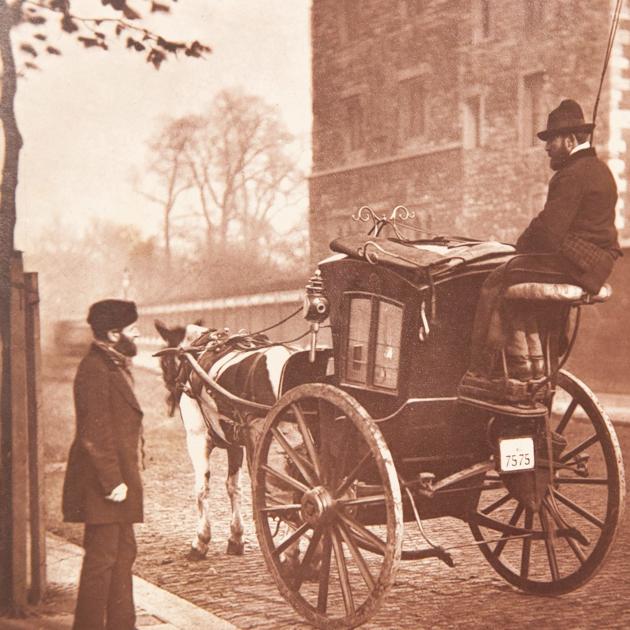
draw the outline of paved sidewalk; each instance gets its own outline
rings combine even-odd
[[[49,533],[47,539],[47,559],[48,593],[45,602],[35,609],[24,619],[16,619],[0,618],[0,630],[67,630],[72,627],[73,613],[76,596],[76,588],[83,552],[81,548]],[[137,623],[138,630],[187,630],[196,629],[237,630],[235,626],[177,596],[154,585],[134,575],[134,597],[136,605]]]

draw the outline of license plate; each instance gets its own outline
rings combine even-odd
[[[501,472],[510,472],[526,470],[532,470],[535,466],[534,442],[532,437],[519,437],[517,438],[507,438],[499,440],[500,468]]]

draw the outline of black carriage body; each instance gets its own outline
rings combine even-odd
[[[531,593],[555,595],[573,591],[595,575],[610,552],[623,512],[625,485],[620,450],[612,425],[591,391],[571,374],[559,369],[560,338],[570,306],[558,301],[535,305],[549,382],[544,402],[528,416],[459,402],[456,389],[469,364],[474,317],[484,279],[514,253],[497,243],[454,242],[438,239],[418,245],[363,237],[319,265],[322,283],[316,275],[307,288],[307,306],[328,299],[333,348],[319,349],[312,364],[306,352],[295,354],[286,366],[282,397],[269,411],[254,456],[253,502],[260,547],[281,592],[310,623],[322,628],[354,627],[368,619],[392,585],[398,561],[436,557],[453,566],[448,546],[427,539],[417,548],[403,547],[404,522],[434,518],[455,517],[467,522],[475,541],[493,569],[512,585]],[[531,445],[532,465],[506,471],[501,463],[523,440]],[[321,547],[322,559],[317,571],[317,584],[309,585],[304,580]],[[281,555],[301,550],[304,558],[293,564]],[[277,534],[282,523],[289,529],[285,535]],[[335,597],[328,595],[339,582]]]
[[[334,365],[333,383],[356,398],[377,421],[382,432],[391,451],[401,479],[413,483],[421,473],[432,473],[439,479],[489,457],[490,451],[487,435],[488,414],[457,405],[456,388],[469,363],[472,326],[481,285],[497,262],[467,266],[429,282],[422,274],[385,265],[377,265],[347,257],[334,257],[320,264],[326,294],[331,303],[330,320],[332,330]],[[461,516],[476,499],[473,493],[453,493],[438,500],[419,500],[423,518],[448,514]],[[406,520],[414,517],[409,508],[405,514]],[[357,317],[365,320],[357,324]]]

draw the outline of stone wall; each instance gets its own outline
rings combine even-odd
[[[547,113],[567,96],[580,101],[588,119],[593,109],[610,23],[610,2],[586,0],[544,0],[538,24],[530,28],[525,11],[531,0],[490,0],[486,24],[480,21],[481,0],[355,0],[354,4],[335,0],[312,0],[313,77],[313,173],[310,184],[311,256],[316,260],[326,253],[328,242],[340,232],[351,231],[350,215],[364,203],[383,213],[402,203],[418,211],[417,225],[433,230],[512,240],[542,207],[551,173],[542,143],[532,146],[526,123],[526,76],[544,72],[540,100],[540,127],[545,125]],[[624,13],[611,66],[601,99],[595,140],[600,155],[609,160],[624,196],[629,166],[624,156],[630,135],[630,74],[627,60],[630,44],[630,15]],[[415,138],[400,136],[398,91],[401,81],[418,77],[425,91],[424,134]],[[469,149],[465,137],[464,102],[472,97],[480,100],[480,145]],[[364,114],[360,146],[350,147],[347,99]],[[629,203],[621,199],[619,225],[623,226],[623,210]]]

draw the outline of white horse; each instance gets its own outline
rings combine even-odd
[[[211,480],[210,455],[215,447],[225,448],[228,458],[228,471],[226,487],[231,507],[230,535],[226,552],[231,555],[242,555],[244,551],[243,532],[241,474],[243,459],[243,442],[248,445],[248,461],[253,454],[252,449],[257,440],[256,434],[262,424],[264,412],[248,416],[247,422],[234,423],[234,409],[224,409],[210,396],[197,375],[191,372],[186,361],[179,359],[174,352],[160,355],[162,374],[168,393],[167,399],[169,415],[178,407],[186,433],[187,447],[194,471],[198,518],[196,531],[191,543],[190,558],[199,559],[206,557],[212,534],[209,485]],[[212,352],[213,343],[221,334],[195,324],[168,328],[162,321],[155,320],[155,327],[169,348],[188,347],[195,343],[203,347],[209,342],[208,349],[199,356],[199,362],[212,379],[234,395],[262,405],[271,405],[279,398],[284,368],[295,350],[282,345],[273,345],[259,349],[230,349],[230,345],[214,344],[214,348],[221,347],[221,352]],[[245,435],[236,435],[240,428],[247,430]]]

